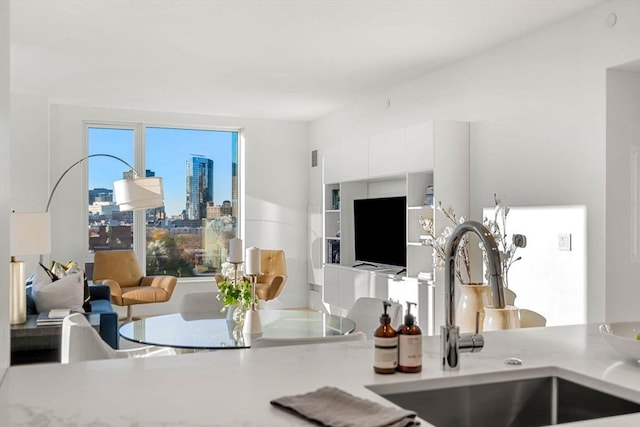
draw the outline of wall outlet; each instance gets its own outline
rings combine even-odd
[[[571,234],[558,234],[558,249],[561,251],[571,251]]]

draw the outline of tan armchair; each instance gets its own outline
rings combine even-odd
[[[100,251],[95,253],[94,258],[93,283],[108,285],[111,292],[111,302],[116,305],[127,307],[127,319],[132,319],[131,306],[137,304],[155,303],[168,301],[171,297],[177,282],[177,278],[173,276],[144,276],[139,267],[137,258],[134,252],[130,250],[120,251]]]
[[[287,279],[287,272],[286,267],[285,254],[283,250],[270,250],[260,249],[261,259],[261,268],[262,274],[257,277],[256,284],[256,295],[258,299],[265,300],[271,300],[277,298],[281,292]]]

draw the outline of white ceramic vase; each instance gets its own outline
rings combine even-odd
[[[484,308],[490,305],[490,294],[491,296],[490,286],[481,284],[459,285],[460,293],[460,297],[457,304],[456,313],[456,323],[460,328],[460,332],[475,332],[476,328],[476,318],[478,323],[478,332],[482,332],[485,313]]]
[[[520,323],[519,308],[511,305],[507,305],[503,308],[485,307],[485,314],[483,331],[487,331],[520,328]]]

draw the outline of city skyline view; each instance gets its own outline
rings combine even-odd
[[[193,157],[203,157],[214,161],[214,205],[220,205],[226,200],[231,201],[232,193],[232,151],[238,136],[237,132],[190,129],[180,129],[156,127],[147,127],[145,136],[146,154],[145,169],[150,170],[163,179],[165,206],[165,212],[169,217],[181,214],[186,208],[186,164]],[[120,129],[91,127],[88,132],[89,154],[108,153],[116,156],[135,166],[133,158],[134,144],[134,129]],[[119,165],[111,158],[96,157],[89,159],[89,189],[100,188],[113,189],[113,181],[122,179],[122,173],[126,171],[126,165]],[[142,175],[145,171],[138,170]]]

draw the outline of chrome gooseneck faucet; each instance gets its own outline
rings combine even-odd
[[[446,258],[445,263],[445,325],[441,327],[441,354],[443,370],[455,370],[459,368],[459,352],[469,352],[480,351],[484,345],[484,341],[482,335],[478,333],[479,320],[476,316],[476,329],[475,333],[460,334],[459,329],[456,325],[455,310],[455,265],[458,248],[464,235],[469,232],[475,233],[480,239],[487,254],[489,274],[489,280],[492,290],[494,308],[505,308],[505,303],[499,250],[494,238],[485,226],[475,221],[468,221],[461,224],[454,229],[446,244],[445,251]]]

